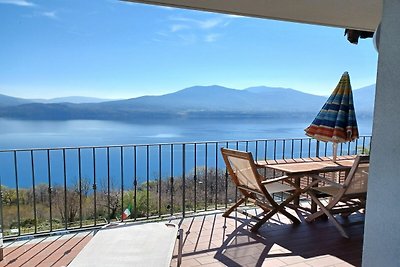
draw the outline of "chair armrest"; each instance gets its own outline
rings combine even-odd
[[[281,181],[286,180],[290,177],[288,176],[280,176],[282,177],[273,178],[265,180],[264,180],[260,183],[264,184],[268,184],[277,182]]]
[[[255,165],[257,169],[266,169],[267,167],[266,166],[262,164],[257,164],[259,163],[255,162]]]

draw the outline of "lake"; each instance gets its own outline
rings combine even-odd
[[[88,120],[54,121],[35,121],[0,119],[1,130],[0,135],[0,149],[46,148],[88,146],[104,146],[115,145],[210,141],[245,140],[305,138],[304,130],[314,118],[310,118],[282,119],[224,119],[170,120],[166,121],[150,120],[139,123],[131,122]],[[0,177],[2,184],[11,187],[29,187],[40,184],[62,185],[65,176],[68,186],[72,186],[83,177],[93,183],[104,183],[109,178],[113,180],[114,185],[120,187],[122,182],[125,188],[131,188],[135,180],[141,182],[192,173],[196,167],[225,168],[218,149],[226,142],[217,144],[182,145],[138,146],[119,147],[107,149],[74,149],[62,150],[26,152],[17,152],[15,161],[13,152],[0,152]],[[243,142],[238,145],[239,149],[252,151],[259,158],[285,157],[285,151],[290,155],[290,149],[298,151],[292,156],[298,157],[307,156],[307,151],[315,151],[315,142],[311,144],[311,149],[305,144],[278,143],[276,150],[273,142],[260,144]],[[371,135],[372,119],[358,119],[360,135]],[[356,150],[358,145],[352,145],[352,151]],[[235,148],[236,144],[232,142],[229,147]],[[331,150],[330,145],[327,150]]]
[[[262,119],[208,119],[186,120],[150,120],[139,123],[132,122],[88,120],[54,121],[41,121],[0,119],[0,149],[37,148],[50,148],[55,147],[116,145],[129,144],[142,144],[201,141],[246,140],[288,138],[305,138],[304,130],[312,121],[313,117],[308,118]],[[371,135],[372,129],[372,118],[358,119],[360,135]]]

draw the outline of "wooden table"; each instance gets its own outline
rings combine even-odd
[[[355,156],[347,156],[345,157],[338,158],[335,163],[331,158],[297,159],[287,160],[286,162],[280,161],[257,161],[257,165],[261,167],[276,171],[281,172],[285,175],[295,179],[300,188],[300,179],[303,177],[310,177],[314,179],[312,180],[317,180],[317,176],[320,177],[320,175],[326,173],[344,171],[347,173],[351,168],[353,164]],[[311,212],[315,212],[317,208],[316,204],[312,202],[311,208]],[[297,198],[295,205],[299,205],[299,201]]]

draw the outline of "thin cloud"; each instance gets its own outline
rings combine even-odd
[[[167,37],[170,35],[165,32],[161,31],[160,31],[155,33],[158,35],[163,37]]]
[[[138,3],[127,1],[124,0],[120,1],[111,0],[107,0],[108,3],[114,4],[118,4],[133,5],[137,5]]]
[[[201,19],[194,18],[183,16],[171,16],[167,19],[172,23],[168,26],[170,34],[171,32],[173,35],[167,37],[177,37],[181,42],[181,44],[188,45],[194,44],[198,42],[204,42],[209,43],[216,42],[222,35],[216,32],[217,30],[228,26],[231,21],[231,18],[227,16],[215,16],[207,18]]]
[[[170,10],[177,9],[172,7],[167,6],[157,5],[152,6],[154,7],[166,10]]]
[[[30,18],[41,18],[43,17],[55,20],[59,20],[59,18],[56,11],[39,12],[37,11],[30,14],[22,15],[23,17]]]
[[[219,18],[214,18],[202,20],[192,19],[193,18],[179,17],[170,17],[170,20],[174,21],[185,22],[192,25],[197,27],[201,29],[211,29],[224,24],[225,22],[223,19]]]
[[[229,18],[247,18],[245,16],[230,14],[226,14],[228,15],[223,15]]]
[[[171,33],[172,32],[177,32],[183,30],[191,28],[187,25],[179,24],[174,24],[170,26]]]
[[[114,4],[119,4],[132,5],[136,5],[138,6],[142,4],[134,2],[133,2],[125,0],[107,0],[107,2]],[[157,8],[167,10],[177,9],[169,6],[157,5],[149,5],[149,7],[153,8]]]
[[[31,2],[24,0],[0,0],[0,4],[10,4],[20,6],[27,7],[31,7],[36,5],[32,2]]]
[[[209,34],[205,36],[204,41],[209,43],[217,41],[217,40],[220,36],[220,34]]]
[[[222,24],[223,22],[223,20],[217,18],[215,19],[209,19],[202,21],[197,21],[198,24],[200,28],[205,29],[211,29],[216,27]]]
[[[52,12],[42,12],[41,15],[45,17],[51,18],[52,19],[56,19],[58,18],[55,11],[50,11]]]
[[[193,44],[197,42],[197,36],[193,34],[180,34],[182,35],[178,35],[178,36],[183,43],[185,45],[189,45]]]

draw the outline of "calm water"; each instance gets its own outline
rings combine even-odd
[[[1,130],[0,135],[0,149],[65,147],[163,143],[180,142],[267,139],[296,138],[304,138],[304,128],[308,126],[313,118],[304,119],[202,120],[151,121],[144,123],[135,123],[111,121],[78,120],[68,121],[28,121],[0,119]],[[139,147],[135,150],[131,147],[124,148],[122,158],[120,148],[113,148],[109,150],[110,170],[107,169],[107,149],[97,149],[95,155],[96,168],[94,165],[93,151],[89,149],[82,149],[80,161],[77,149],[66,150],[65,159],[66,165],[64,171],[62,150],[51,151],[49,156],[45,150],[34,152],[34,169],[31,164],[32,158],[30,152],[17,152],[16,168],[14,154],[7,152],[0,153],[0,175],[1,183],[10,187],[15,187],[17,183],[19,187],[31,188],[33,185],[44,184],[60,185],[66,176],[67,184],[72,186],[81,178],[87,179],[92,183],[105,183],[108,178],[112,179],[115,186],[120,186],[122,181],[125,189],[132,187],[134,178],[139,182],[174,176],[180,176],[183,172],[190,173],[195,167],[203,166],[223,168],[223,162],[219,154],[219,147],[214,144],[202,145],[186,145],[184,152],[181,145],[174,146],[172,156],[170,146],[162,146],[161,151],[158,146]],[[371,135],[371,120],[359,120],[359,130],[361,135]],[[268,153],[261,144],[259,151],[260,155],[266,154],[268,158],[272,158],[274,150],[270,142]],[[255,143],[250,143],[250,147],[245,148],[243,142],[238,149],[248,149],[253,152],[256,150]],[[308,149],[305,144],[302,150],[306,154]],[[278,157],[282,155],[282,151],[275,151]],[[290,144],[287,143],[286,151],[290,151]],[[185,163],[183,168],[183,155],[185,155]],[[295,149],[300,151],[298,142]],[[311,150],[315,151],[315,144]]]
[[[300,119],[250,119],[230,120],[226,119],[216,120],[187,120],[151,121],[138,123],[130,122],[87,120],[55,121],[35,121],[0,119],[0,149],[31,148],[77,146],[119,145],[124,144],[141,144],[160,143],[206,141],[239,140],[290,138],[305,137],[304,128],[308,126],[313,118]],[[372,119],[358,119],[360,135],[370,135],[372,130]]]

